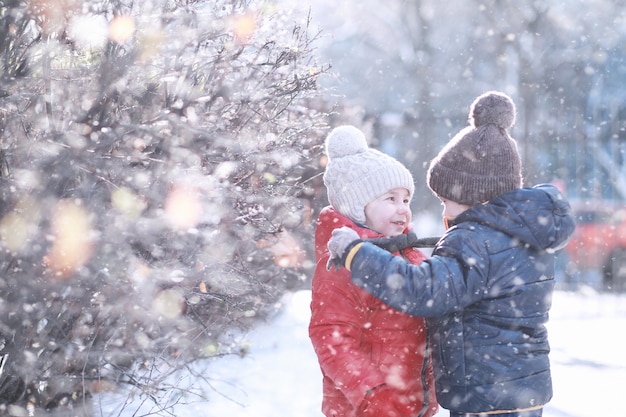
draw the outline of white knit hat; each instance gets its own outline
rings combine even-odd
[[[379,151],[368,147],[364,134],[357,127],[345,125],[334,128],[327,137],[325,145],[328,161],[324,177],[324,183],[327,188],[328,199],[333,208],[343,215],[360,224],[364,224],[366,220],[364,208],[368,203],[394,188],[406,188],[412,198],[414,191],[413,177],[405,166],[395,159]]]

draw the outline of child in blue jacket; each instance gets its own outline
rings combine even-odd
[[[475,99],[470,109],[470,125],[455,136],[431,163],[428,173],[428,186],[444,205],[443,216],[448,229],[435,248],[432,257],[418,266],[412,265],[369,243],[363,242],[352,230],[336,229],[328,245],[331,256],[351,271],[351,280],[390,306],[411,315],[427,317],[432,335],[433,357],[438,402],[454,417],[541,417],[543,407],[552,397],[548,338],[546,328],[554,284],[555,253],[565,246],[575,227],[569,204],[557,189],[550,185],[522,188],[521,164],[516,142],[507,134],[515,119],[515,108],[511,98],[499,92],[489,92]]]

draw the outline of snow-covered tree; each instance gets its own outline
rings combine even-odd
[[[321,154],[320,138],[325,132],[328,114],[316,82],[329,68],[316,60],[308,20],[294,20],[271,2],[246,0],[188,1],[163,0],[132,2],[113,0],[6,0],[0,6],[0,353],[8,356],[0,381],[0,403],[54,407],[60,401],[75,400],[95,391],[128,383],[145,391],[158,403],[166,375],[197,359],[246,351],[229,338],[229,329],[248,326],[271,311],[284,290],[302,285],[311,266],[306,254]]]

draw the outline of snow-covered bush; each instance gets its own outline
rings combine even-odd
[[[228,341],[229,329],[246,326],[266,316],[284,291],[302,284],[311,265],[306,248],[311,235],[314,187],[319,186],[321,144],[328,118],[327,108],[317,89],[315,80],[329,69],[316,61],[309,21],[295,22],[270,2],[230,0],[200,1],[35,0],[27,2],[12,0],[0,4],[0,352],[9,356],[0,379],[0,402],[52,407],[62,398],[76,398],[93,391],[130,383],[159,396],[159,376],[180,368],[199,358],[242,352],[246,349]],[[159,373],[145,372],[167,364]]]

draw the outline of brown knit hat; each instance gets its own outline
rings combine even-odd
[[[508,131],[515,122],[515,105],[508,96],[500,92],[490,91],[475,99],[470,108],[469,119],[470,125],[458,133],[431,162],[427,176],[428,186],[438,197],[471,206],[483,203],[501,194],[522,187],[521,163],[516,142],[509,136]]]

